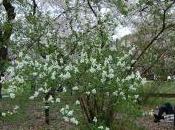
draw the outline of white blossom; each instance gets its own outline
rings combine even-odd
[[[88,95],[90,95],[90,92],[88,91],[85,93]]]
[[[90,92],[92,92],[92,94],[96,94],[96,89],[94,89]]]
[[[65,105],[67,106],[64,108],[69,109],[69,105]]]
[[[126,95],[125,94],[122,90],[119,94],[122,96]]]
[[[110,128],[106,127],[105,130],[110,130]]]
[[[49,109],[49,106],[44,106],[44,109]]]
[[[6,114],[7,113],[3,112],[1,113],[4,118],[6,115]]]
[[[95,116],[93,119],[93,122],[97,123],[97,118]]]
[[[96,71],[95,68],[91,67],[89,71],[92,73],[94,73]]]
[[[171,80],[171,76],[167,76],[167,80]]]
[[[63,118],[65,122],[69,122],[69,118],[65,116]]]
[[[79,89],[78,86],[76,86],[71,89],[75,91]]]
[[[141,81],[142,86],[143,85],[147,82],[146,78],[143,78]]]
[[[98,129],[104,129],[104,127],[103,126],[99,126]]]
[[[90,60],[93,66],[97,65],[96,64],[96,59],[95,59],[91,57]]]
[[[32,73],[33,76],[37,76],[37,73],[35,72]]]
[[[33,95],[35,98],[38,97],[39,93],[38,91],[35,91],[34,95]]]
[[[60,63],[63,64],[63,58],[60,58]]]
[[[69,65],[65,67],[65,71],[70,71],[72,69],[72,65],[70,63]]]
[[[131,91],[136,91],[136,88],[132,85],[130,85],[129,88]]]
[[[13,115],[13,112],[8,111],[8,114]]]
[[[64,114],[64,110],[66,109],[62,108],[61,107],[60,111],[63,115]]]
[[[42,87],[38,89],[38,92],[44,92],[44,89]]]
[[[134,95],[135,99],[138,99],[139,97],[139,95]]]
[[[15,94],[14,93],[10,93],[10,98],[14,99],[15,98]]]
[[[51,103],[55,102],[53,100],[54,98],[50,95],[48,99],[48,102],[53,102]]]
[[[55,100],[56,103],[60,103],[60,98],[56,98],[56,102]]]
[[[104,71],[103,69],[102,76],[103,77],[107,77],[107,71]]]
[[[118,96],[118,91],[116,91],[112,93],[114,96]]]
[[[68,112],[67,115],[69,116],[73,116],[73,112],[75,111],[72,110]]]
[[[19,109],[19,106],[15,105],[14,110],[15,110]]]
[[[106,78],[102,78],[101,81],[103,84],[106,80]]]
[[[106,95],[109,96],[111,94],[108,92],[106,92]]]
[[[151,116],[155,115],[154,114],[154,110],[150,110],[148,114]]]
[[[71,78],[71,74],[68,72],[65,73],[67,74],[61,74],[60,77],[65,80]]]
[[[80,104],[80,101],[78,100],[76,100],[75,104],[78,105]]]
[[[111,79],[114,78],[114,74],[110,73],[112,74],[110,74],[107,76]]]
[[[29,98],[30,100],[34,100],[35,97],[34,96],[30,96]]]
[[[73,116],[70,120],[70,122],[74,123],[72,124],[78,125],[79,121],[78,123],[78,119],[77,121]]]
[[[102,16],[103,17],[108,14],[112,12],[111,11],[109,8],[101,8],[100,11],[100,13]]]
[[[67,92],[66,88],[64,86],[63,88],[63,92]]]
[[[56,79],[55,75],[56,77],[56,71],[54,71],[51,76],[51,79],[54,80]]]
[[[19,52],[19,57],[21,58],[23,56],[23,52]]]

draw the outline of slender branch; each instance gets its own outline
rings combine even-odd
[[[87,3],[89,7],[93,13],[94,15],[97,19],[98,24],[102,24],[101,20],[99,18],[98,20],[98,15],[97,14],[90,3],[90,2],[91,1],[87,0]],[[103,29],[102,31],[102,26],[101,25],[99,30],[100,32],[101,42],[102,42],[101,47],[102,49],[105,45],[105,41],[103,40],[104,36]]]
[[[95,11],[92,7],[89,0],[87,0],[88,5],[91,10],[93,13],[95,17],[97,17],[97,13]]]
[[[165,54],[167,50],[165,51],[158,56],[155,62],[148,67],[145,71],[141,73],[141,77],[142,76],[148,72],[153,66],[154,68],[155,63],[157,63],[161,57]]]
[[[9,22],[14,19],[16,15],[14,11],[15,8],[14,8],[10,2],[10,0],[3,0],[3,6],[4,6],[7,13],[7,18],[8,22]]]
[[[37,14],[36,13],[36,11],[37,5],[35,0],[32,0],[33,4],[33,15]]]
[[[175,2],[174,0],[173,3],[172,3],[164,10],[163,14],[162,27],[159,33],[158,32],[156,36],[155,34],[155,38],[154,36],[153,38],[150,42],[144,49],[141,53],[136,59],[136,60],[131,66],[131,68],[135,66],[135,65],[139,60],[145,53],[149,48],[158,38],[164,31],[166,28],[166,14],[167,12],[172,6]]]
[[[79,98],[81,107],[82,108],[87,119],[89,123],[92,121],[89,111],[84,100],[84,97],[82,96]]]

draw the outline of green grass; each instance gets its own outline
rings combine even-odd
[[[165,93],[169,94],[168,93],[172,94],[174,93],[175,95],[175,81],[153,81],[146,83],[144,87],[143,88],[144,93]],[[147,99],[144,103],[146,105],[155,106],[160,105],[166,102],[171,102],[169,103],[175,104],[175,98],[169,98],[155,97],[151,97]]]
[[[62,105],[68,103],[66,104],[72,103],[73,99],[67,95],[62,95],[65,99],[61,104],[57,104],[53,105],[52,106],[50,110],[51,118],[50,116],[51,121],[51,125],[49,126],[45,125],[44,122],[44,117],[43,110],[42,106],[44,105],[41,98],[37,99],[38,100],[32,101],[28,100],[29,95],[31,95],[31,91],[28,89],[26,89],[22,97],[20,93],[14,100],[8,98],[4,98],[2,102],[2,106],[3,110],[7,110],[13,106],[18,105],[20,106],[18,113],[13,115],[14,116],[8,116],[2,119],[1,117],[0,122],[0,126],[7,125],[11,125],[13,128],[13,130],[19,130],[19,128],[24,128],[22,129],[27,130],[30,128],[34,129],[34,126],[41,126],[36,128],[38,129],[36,130],[44,130],[48,128],[53,129],[59,129],[61,130],[60,126],[64,126],[63,130],[67,127],[70,129],[75,130],[90,130],[87,126],[85,121],[84,120],[84,124],[80,125],[79,128],[78,128],[73,125],[69,124],[65,124],[62,120],[61,115],[60,117],[59,111]],[[121,113],[127,113],[128,115],[122,119],[118,120],[116,120],[114,128],[116,130],[144,130],[144,128],[137,126],[135,122],[134,121],[140,114],[139,108],[143,109],[146,107],[151,108],[155,108],[155,106],[160,105],[166,102],[171,102],[169,103],[175,104],[175,98],[148,98],[148,100],[146,100],[142,106],[138,106],[138,109],[131,109],[134,111],[128,111],[130,110],[130,106],[126,104],[120,105],[120,107],[117,107],[115,111],[120,110]],[[161,82],[153,81],[155,82],[150,82],[146,84],[143,88],[143,91],[146,93],[152,92],[159,93],[175,93],[175,82]],[[80,108],[75,111],[79,112],[79,116],[83,122],[83,116]],[[96,130],[97,129],[90,126],[92,130]],[[72,108],[70,109],[74,109],[75,106],[71,106]],[[40,122],[38,121],[42,121],[42,123]]]
[[[17,113],[13,115],[8,115],[5,117],[0,117],[0,128],[4,127],[9,129],[18,130],[25,130],[34,129],[41,130],[45,130],[49,128],[51,130],[63,130],[66,128],[67,130],[67,127],[74,130],[78,130],[77,129],[74,125],[63,122],[59,111],[61,107],[62,106],[63,106],[62,102],[57,104],[49,104],[51,105],[50,110],[50,122],[51,124],[49,126],[45,124],[44,120],[44,107],[43,109],[44,103],[42,102],[42,98],[38,98],[34,100],[29,100],[29,98],[32,94],[33,93],[29,90],[31,89],[26,89],[23,94],[20,94],[20,93],[16,95],[15,99],[5,98],[4,97],[1,103],[2,105],[3,112],[7,112],[8,110],[12,111],[12,108],[16,105],[18,105],[20,107]],[[69,100],[72,98],[64,98],[67,99],[63,102],[68,104],[73,100]]]
[[[147,83],[146,83],[143,89],[145,93],[146,92],[150,92],[161,93],[175,93],[175,81],[151,81]]]

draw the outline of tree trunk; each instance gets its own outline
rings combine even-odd
[[[49,107],[47,108],[45,108],[45,122],[48,126],[50,124],[49,115]],[[49,106],[49,104],[46,100],[45,106]]]
[[[0,83],[0,101],[2,98],[2,83]]]
[[[45,107],[46,107],[44,111],[45,113],[45,123],[49,125],[50,124],[49,115],[49,104],[48,100],[51,95],[54,99],[55,98],[55,94],[56,88],[51,88],[47,94],[46,93],[45,100]]]
[[[13,25],[12,20],[14,20],[16,15],[14,10],[16,9],[12,6],[12,5],[10,0],[3,0],[3,5],[7,14],[7,19],[5,25],[6,23],[8,27],[3,29],[2,30],[2,26],[0,24],[1,29],[0,27],[0,79],[1,79],[3,75],[4,77],[4,73],[6,70],[6,63],[8,60],[8,46],[10,38],[12,33]],[[0,102],[2,98],[2,89],[3,85],[4,84],[0,83]],[[0,114],[1,116],[1,111]]]

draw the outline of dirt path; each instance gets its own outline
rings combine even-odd
[[[153,117],[142,117],[141,119],[140,117],[138,123],[145,127],[146,129],[147,130],[175,130],[173,124],[174,123],[170,123],[162,121],[158,123],[154,123],[153,121]]]

